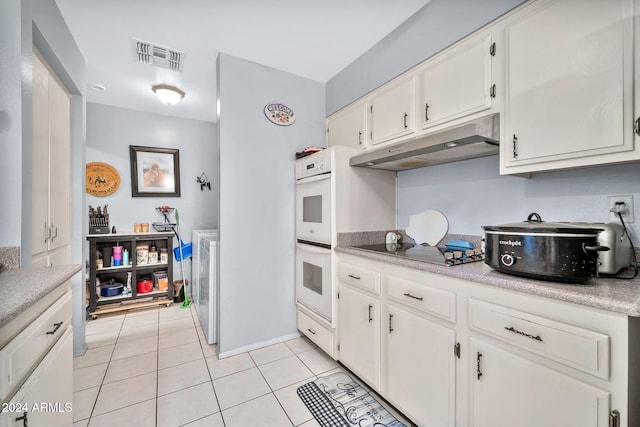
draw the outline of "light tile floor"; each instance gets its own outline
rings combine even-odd
[[[272,427],[289,426],[318,427],[319,425],[296,394],[297,387],[320,376],[343,368],[304,337],[222,359],[217,358],[216,347],[207,344],[193,307],[185,309],[176,304],[170,307],[116,315],[89,321],[86,328],[88,349],[85,355],[74,359],[74,426],[95,426],[226,427],[265,426]]]

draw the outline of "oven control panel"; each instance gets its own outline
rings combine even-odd
[[[325,151],[318,152],[303,158],[296,161],[296,178],[297,180],[332,172],[331,152],[330,150],[323,150]]]

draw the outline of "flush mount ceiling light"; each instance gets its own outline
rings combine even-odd
[[[175,105],[185,96],[185,92],[176,87],[168,85],[162,84],[157,85],[153,85],[152,90],[156,95],[160,101],[166,104],[171,105]]]

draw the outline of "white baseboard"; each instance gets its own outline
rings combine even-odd
[[[290,334],[276,338],[266,341],[257,343],[242,347],[219,353],[217,358],[221,359],[239,354],[250,351],[260,348],[279,343],[294,339],[303,336],[298,332],[296,333]]]

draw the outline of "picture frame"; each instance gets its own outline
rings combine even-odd
[[[179,150],[177,149],[129,145],[130,154],[132,197],[180,197],[180,183]]]

